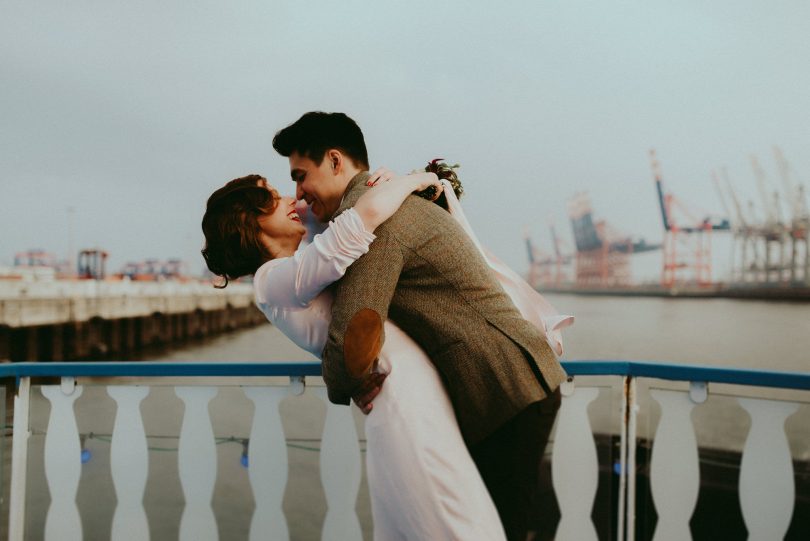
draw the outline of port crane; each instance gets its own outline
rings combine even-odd
[[[765,217],[764,223],[760,224],[758,236],[761,240],[765,260],[759,266],[763,269],[765,282],[785,282],[788,278],[786,272],[787,268],[785,252],[788,242],[788,228],[782,217],[778,191],[774,190],[771,198],[766,186],[767,180],[767,175],[754,154],[750,155],[750,161],[760,196],[761,204]]]
[[[782,280],[788,280],[790,284],[801,285],[810,285],[810,237],[807,232],[810,227],[810,214],[808,210],[804,184],[783,154],[780,148],[774,146],[773,151],[775,160],[780,173],[785,194],[786,205],[789,210],[789,217],[785,222],[785,244],[790,243],[790,259],[788,276],[783,276]]]
[[[735,282],[753,285],[810,286],[810,241],[807,230],[810,224],[803,184],[780,150],[776,146],[773,151],[782,181],[783,194],[776,190],[770,194],[768,188],[768,177],[755,156],[749,157],[761,203],[764,218],[758,219],[754,201],[748,201],[748,212],[744,212],[725,168],[721,170],[726,192],[731,198],[735,212],[733,231],[734,239],[732,257],[733,265],[732,278]],[[736,258],[734,253],[740,247],[740,257]],[[715,182],[719,189],[720,183],[715,174]],[[785,254],[789,249],[789,257]]]
[[[749,281],[758,271],[759,251],[755,233],[755,220],[753,212],[753,201],[749,201],[749,215],[745,214],[740,199],[733,187],[727,170],[724,166],[721,170],[722,180],[725,184],[725,188],[732,202],[734,210],[732,224],[733,237],[731,258],[732,262],[732,281],[741,282]],[[712,171],[712,176],[727,215],[731,215],[726,204],[721,184],[716,172]],[[738,249],[739,250],[740,264],[736,265]]]
[[[528,253],[529,263],[530,265],[527,280],[530,285],[535,288],[553,283],[553,279],[551,270],[555,263],[554,258],[544,253],[538,248],[534,244],[528,232],[528,227],[524,231],[524,237]]]
[[[728,218],[717,219],[707,215],[698,219],[678,198],[664,190],[661,168],[656,156],[655,149],[650,149],[651,165],[655,181],[664,229],[664,252],[661,283],[665,287],[671,287],[678,283],[693,282],[701,286],[711,285],[711,232],[716,231],[729,231],[731,227]],[[692,280],[683,278],[684,273],[690,273],[691,270]]]
[[[568,201],[568,212],[574,235],[576,249],[575,272],[577,285],[593,287],[610,287],[620,285],[629,285],[631,279],[629,262],[631,254],[661,249],[661,244],[647,243],[644,239],[634,240],[630,237],[618,231],[604,220],[594,220],[592,207],[587,193],[579,193]]]

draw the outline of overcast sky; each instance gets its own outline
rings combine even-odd
[[[810,178],[810,4],[804,0],[675,0],[475,2],[397,1],[271,1],[217,2],[0,0],[0,264],[10,264],[15,252],[40,247],[66,258],[70,241],[68,208],[73,207],[73,248],[99,246],[110,252],[109,270],[115,271],[131,259],[183,257],[194,271],[202,269],[200,221],[207,196],[226,181],[255,171],[266,176],[284,192],[293,193],[286,162],[270,147],[273,134],[308,110],[343,111],[356,119],[365,132],[372,165],[407,171],[437,156],[459,163],[467,194],[462,201],[484,244],[521,272],[527,265],[522,235],[527,226],[539,247],[550,249],[548,222],[551,218],[573,246],[564,204],[575,192],[589,191],[596,215],[629,234],[660,241],[662,228],[648,157],[649,148],[656,147],[668,188],[689,206],[722,215],[710,170],[725,165],[744,199],[757,197],[748,155],[757,153],[776,188],[780,186],[771,148],[777,144],[806,182]]]

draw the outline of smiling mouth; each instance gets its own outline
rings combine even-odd
[[[293,211],[287,214],[288,218],[299,223],[303,222],[296,211]]]

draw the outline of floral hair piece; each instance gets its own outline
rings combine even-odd
[[[445,158],[437,158],[429,161],[423,171],[435,173],[440,180],[447,180],[453,188],[457,198],[460,198],[463,193],[463,187],[454,169],[460,168],[460,164],[449,165],[443,161]],[[436,193],[436,186],[429,186],[428,188],[416,194],[429,200],[434,200]],[[437,201],[437,203],[446,208],[446,202]],[[444,197],[440,195],[440,200]]]

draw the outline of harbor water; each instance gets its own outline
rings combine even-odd
[[[547,299],[562,313],[573,314],[576,318],[576,325],[564,331],[565,348],[564,359],[610,359],[643,360],[769,370],[810,371],[810,304],[722,299],[684,299],[547,295]],[[148,353],[144,358],[148,360],[195,361],[315,361],[312,356],[298,348],[269,324],[216,338],[175,351]]]

